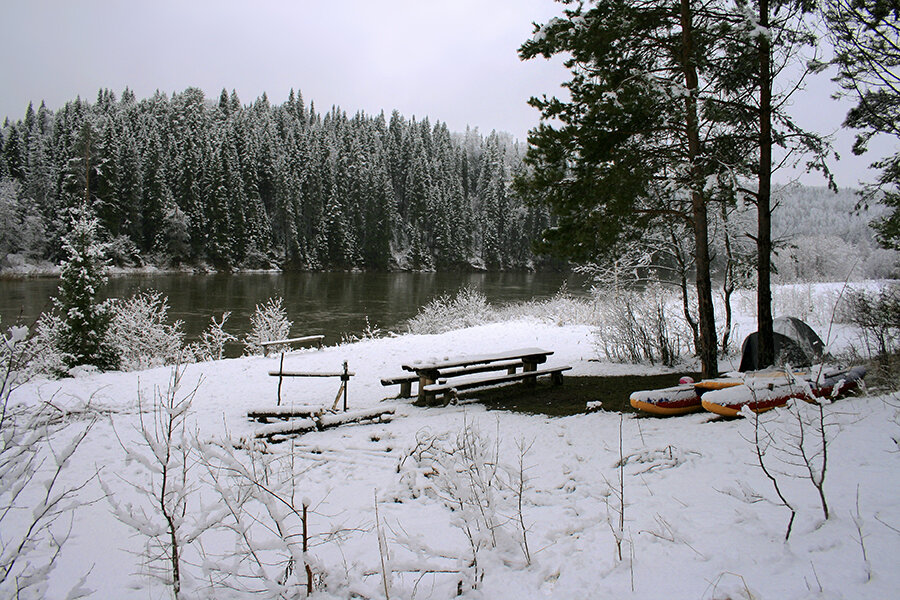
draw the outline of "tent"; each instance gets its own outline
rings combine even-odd
[[[820,360],[824,351],[824,343],[808,324],[794,317],[780,317],[773,320],[775,359],[775,366],[790,365],[791,367],[808,366]],[[758,332],[754,332],[745,339],[742,346],[742,357],[739,369],[742,372],[758,370],[757,356],[758,350]]]

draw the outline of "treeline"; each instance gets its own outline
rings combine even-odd
[[[404,118],[396,110],[389,118],[358,113],[351,117],[337,107],[321,115],[292,91],[285,104],[271,105],[265,94],[248,106],[224,90],[217,102],[208,100],[200,89],[190,88],[171,97],[161,93],[140,101],[127,88],[118,99],[112,91],[101,90],[94,104],[76,98],[55,112],[29,105],[23,120],[5,123],[0,134],[0,258],[11,253],[56,262],[62,258],[62,240],[72,223],[68,213],[86,199],[101,223],[113,262],[125,266],[208,265],[221,270],[249,268],[390,270],[515,269],[536,267],[531,243],[549,223],[547,208],[526,205],[516,197],[509,184],[522,165],[519,147],[506,134],[451,133],[444,123]]]

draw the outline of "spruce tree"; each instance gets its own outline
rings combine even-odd
[[[92,365],[104,371],[118,367],[118,357],[107,336],[111,315],[107,306],[97,302],[99,291],[106,281],[106,259],[104,255],[104,247],[99,240],[99,221],[93,216],[86,203],[74,210],[71,231],[64,240],[63,245],[67,256],[61,266],[61,277],[55,304],[61,315],[62,327],[59,333],[60,345],[67,366]]]

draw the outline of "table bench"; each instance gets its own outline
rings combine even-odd
[[[448,397],[454,393],[448,390],[470,389],[521,380],[527,383],[533,383],[539,375],[550,374],[554,382],[561,382],[561,373],[571,367],[560,367],[538,371],[538,365],[544,363],[553,352],[537,348],[522,348],[491,354],[463,356],[430,363],[413,363],[402,365],[403,370],[413,372],[418,382],[417,402],[425,406],[434,402],[437,393],[443,393]],[[492,371],[506,371],[503,374],[466,381],[450,383],[445,380],[457,377]],[[518,366],[522,366],[522,372],[517,372]]]
[[[499,385],[521,380],[528,382],[534,382],[538,376],[549,375],[553,384],[562,385],[562,373],[572,369],[571,365],[558,367],[541,369],[533,371],[516,373],[456,382],[446,382],[428,385],[424,387],[427,397],[436,397],[439,393],[444,404],[448,404],[456,395],[460,391]]]
[[[500,362],[477,366],[461,367],[455,369],[441,370],[438,383],[442,383],[445,378],[475,373],[499,370],[506,370],[508,374],[514,374],[519,367],[523,367],[524,363],[520,360],[515,361]],[[418,374],[409,374],[380,379],[383,386],[400,385],[400,391],[397,398],[408,398],[413,396],[412,389],[412,384],[418,382],[420,378]]]

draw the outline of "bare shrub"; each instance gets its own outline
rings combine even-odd
[[[23,599],[44,597],[50,572],[54,569],[69,534],[69,525],[63,517],[76,509],[80,503],[76,495],[91,478],[72,484],[62,483],[63,474],[70,464],[72,457],[89,433],[94,422],[91,418],[86,424],[76,425],[77,431],[65,440],[62,431],[70,426],[59,411],[47,403],[35,407],[11,406],[10,396],[17,387],[26,382],[29,376],[26,365],[28,347],[26,343],[27,327],[12,327],[0,336],[0,453],[0,549],[0,596]],[[70,598],[82,597],[88,593],[81,578],[69,594]]]
[[[122,503],[107,482],[100,480],[116,518],[146,540],[143,555],[148,564],[150,574],[168,586],[177,600],[192,579],[186,571],[186,552],[198,538],[223,518],[223,509],[211,510],[192,503],[199,496],[198,483],[192,472],[197,461],[196,444],[185,425],[197,387],[185,392],[181,391],[184,368],[176,365],[165,390],[155,389],[149,405],[140,391],[138,396],[140,415],[137,444],[119,441],[128,459],[143,467],[146,476],[139,481],[124,480],[137,498],[136,502]]]
[[[527,493],[530,488],[525,460],[531,446],[522,442],[518,443],[519,458],[515,464],[504,463],[500,458],[500,439],[485,434],[473,423],[466,421],[456,436],[439,436],[426,432],[419,432],[416,445],[401,463],[401,472],[408,457],[414,462],[416,471],[403,473],[402,478],[416,495],[419,488],[441,500],[453,513],[452,524],[462,532],[468,544],[468,552],[461,558],[469,568],[461,574],[460,589],[476,589],[484,576],[484,554],[490,552],[499,552],[504,561],[510,561],[518,554],[526,565],[530,563],[531,553],[528,544],[528,528],[524,514]]]
[[[283,297],[269,298],[263,305],[256,305],[255,313],[251,318],[251,330],[244,338],[245,349],[247,354],[262,354],[267,353],[261,343],[287,339],[293,323],[288,320],[286,310],[283,304]],[[268,348],[273,351],[281,351],[287,349],[286,345],[284,348]]]
[[[211,322],[207,329],[201,333],[199,340],[191,345],[191,351],[197,361],[223,360],[226,344],[237,341],[237,337],[223,330],[224,326],[232,312],[224,312],[220,321],[216,321],[215,317],[211,317]]]
[[[639,362],[661,363],[667,366],[673,366],[688,349],[692,337],[683,317],[672,302],[672,294],[668,294],[658,285],[652,285],[641,291],[621,289],[597,289],[599,324],[595,331],[595,342],[598,349],[607,359],[619,362]]]
[[[259,445],[237,450],[233,445],[208,443],[201,446],[201,455],[214,488],[226,513],[219,528],[232,534],[234,544],[220,546],[231,549],[215,556],[206,554],[204,562],[211,587],[263,598],[279,599],[307,596],[324,587],[325,567],[316,561],[310,551],[311,545],[323,542],[323,537],[310,535],[310,499],[299,497],[300,476],[293,451],[283,455],[275,455]],[[340,535],[339,531],[328,535]]]
[[[796,479],[809,482],[816,494],[824,519],[828,520],[831,514],[825,490],[825,483],[828,470],[828,450],[831,439],[828,431],[834,426],[825,407],[831,402],[828,398],[814,398],[807,382],[797,381],[798,389],[807,391],[807,401],[792,399],[784,409],[780,409],[759,415],[746,408],[742,414],[753,421],[754,433],[751,441],[754,446],[757,462],[766,477],[772,484],[781,505],[789,509],[790,516],[785,535],[785,541],[790,537],[798,503],[787,498],[781,478]],[[773,468],[772,461],[778,462],[779,469]]]

